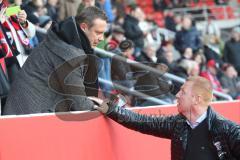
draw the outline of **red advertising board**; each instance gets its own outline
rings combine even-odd
[[[0,160],[82,160],[144,160],[148,159],[155,160],[170,160],[170,141],[165,139],[142,134],[125,128],[95,111],[93,112],[79,112],[58,115],[52,114],[20,116],[2,117],[0,119]],[[233,102],[229,102],[213,103],[212,105],[215,110],[224,116],[240,124],[240,101],[235,101]],[[175,106],[162,106],[160,107],[136,108],[132,110],[145,114],[175,114],[177,111]]]

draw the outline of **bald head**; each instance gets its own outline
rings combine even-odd
[[[213,93],[213,89],[210,81],[202,77],[198,76],[192,76],[194,77],[189,77],[187,80],[187,82],[192,82],[192,91],[193,93],[202,97],[202,100],[204,104],[208,104],[212,101]]]

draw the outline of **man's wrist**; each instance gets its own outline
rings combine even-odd
[[[125,107],[127,103],[126,102],[125,98],[121,95],[112,95],[110,98],[110,100],[107,104],[109,108],[108,109],[107,114],[106,112],[107,116],[109,114],[115,109],[119,107],[120,108]]]

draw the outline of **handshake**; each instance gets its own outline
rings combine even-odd
[[[103,100],[96,97],[87,97],[94,102],[94,104],[93,108],[104,114],[108,114],[111,110],[112,109],[118,106],[118,107],[122,107],[126,105],[126,101],[125,97],[119,94],[120,95],[111,95],[110,98],[105,99]]]

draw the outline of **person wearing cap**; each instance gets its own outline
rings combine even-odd
[[[122,27],[118,25],[116,25],[112,27],[112,37],[111,39],[108,43],[108,47],[110,47],[106,50],[113,50],[119,47],[120,42],[122,42],[125,38],[124,33],[125,33]]]
[[[136,113],[121,106],[126,106],[126,102],[122,96],[116,96],[109,100],[104,101],[94,98],[90,98],[99,104],[94,106],[97,110],[116,122],[130,129],[146,134],[168,139],[171,139],[171,160],[240,160],[240,126],[222,117],[211,108],[210,103],[212,101],[213,93],[213,89],[211,83],[203,77],[196,76],[188,78],[176,96],[177,100],[177,107],[179,114],[168,116],[161,115],[157,116],[150,116]]]
[[[134,43],[130,40],[126,39],[128,40],[123,40],[113,52],[117,54],[116,55],[112,57],[111,70],[111,78],[113,83],[116,84],[121,85],[130,89],[133,89],[134,82],[135,82],[133,78],[131,73],[132,73],[131,65],[128,62],[129,59],[134,60],[133,56],[132,55],[134,51]],[[113,93],[120,93],[122,94],[129,99],[129,103],[131,103],[131,100],[132,96],[128,94],[126,94],[117,88],[114,87],[114,84],[113,86]]]
[[[218,91],[221,92],[227,92],[227,91],[223,89],[219,80],[217,76],[218,68],[219,67],[215,60],[212,59],[208,61],[206,67],[206,71],[201,72],[200,75],[201,76],[209,80],[213,86],[213,89]]]
[[[224,48],[223,59],[225,62],[230,63],[235,67],[238,72],[239,75],[240,73],[240,55],[239,57],[240,53],[240,27],[236,27],[232,29],[231,39],[228,41],[227,41]]]

